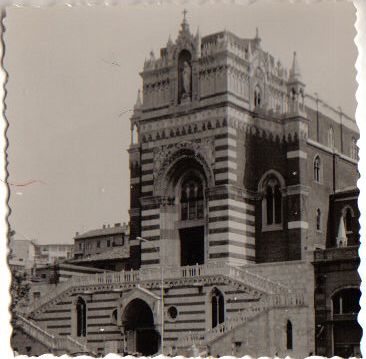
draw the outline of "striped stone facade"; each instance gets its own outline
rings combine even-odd
[[[140,179],[141,189],[141,237],[147,240],[141,246],[141,265],[152,265],[161,263],[160,249],[164,242],[166,247],[170,246],[169,240],[178,236],[179,214],[179,198],[166,198],[164,192],[167,188],[161,188],[162,182],[169,181],[162,176],[165,168],[179,159],[179,153],[183,148],[188,151],[195,151],[200,154],[206,168],[202,168],[202,172],[209,172],[212,177],[211,183],[205,187],[204,223],[205,229],[206,256],[207,260],[228,260],[232,262],[243,264],[254,260],[255,256],[254,247],[254,204],[250,197],[243,191],[238,190],[237,173],[238,169],[237,160],[237,132],[235,128],[229,126],[222,111],[203,111],[195,116],[185,116],[181,119],[177,119],[177,123],[183,123],[186,134],[142,143]],[[171,132],[165,121],[158,121],[152,126],[165,128],[167,132]],[[142,127],[139,135],[148,138],[152,137],[151,132]],[[165,248],[166,253],[170,253],[170,248]],[[210,120],[200,121],[200,117]],[[172,245],[179,251],[176,243]],[[182,158],[188,155],[182,152]],[[198,223],[192,222],[193,227]],[[169,182],[164,185],[169,187]]]
[[[203,354],[306,357],[315,350],[314,297],[314,274],[311,260],[314,247],[324,246],[327,240],[326,225],[329,196],[335,188],[356,185],[356,160],[340,144],[358,135],[355,121],[328,108],[322,123],[333,126],[342,138],[333,145],[325,143],[315,124],[320,115],[314,111],[314,102],[305,95],[295,54],[290,72],[260,47],[260,38],[242,39],[226,31],[201,38],[199,34],[192,35],[185,18],[176,42],[169,41],[157,60],[153,54],[145,63],[141,74],[143,82],[143,99],[139,93],[131,120],[131,144],[129,149],[130,179],[130,267],[135,271],[89,276],[81,281],[74,277],[27,310],[41,327],[59,336],[75,335],[75,308],[79,297],[85,302],[87,319],[86,335],[78,338],[88,344],[91,349],[100,352],[113,342],[118,352],[135,352],[138,346],[137,336],[147,328],[160,336],[159,352],[198,356],[191,349],[196,346]],[[314,181],[314,159],[320,157],[323,165],[321,181]],[[323,212],[323,232],[315,229],[317,208]],[[146,318],[140,318],[141,328],[132,320],[148,307]]]

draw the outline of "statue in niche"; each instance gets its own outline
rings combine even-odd
[[[186,61],[184,61],[182,71],[182,75],[181,73],[182,79],[182,98],[185,98],[190,96],[191,88],[191,68],[188,62]]]

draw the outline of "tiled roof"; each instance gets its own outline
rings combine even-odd
[[[110,226],[112,227],[108,227],[91,230],[81,234],[77,234],[74,239],[80,239],[91,238],[101,236],[112,235],[121,234],[123,233],[128,234],[128,227],[126,226]]]
[[[119,246],[117,247],[113,247],[108,250],[98,254],[91,255],[87,257],[68,261],[70,263],[81,263],[98,261],[109,260],[124,259],[129,257],[130,256],[130,252],[129,247],[123,246]]]

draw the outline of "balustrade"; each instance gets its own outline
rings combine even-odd
[[[356,246],[340,247],[333,248],[329,248],[322,250],[316,250],[314,253],[314,261],[329,260],[336,260],[343,259],[341,260],[350,259],[354,259],[359,257],[358,250],[359,250],[359,246],[357,244]]]
[[[304,294],[299,292],[288,292],[290,293],[278,294],[271,294],[264,298],[257,304],[241,311],[227,319],[224,322],[209,330],[205,333],[204,337],[198,340],[197,334],[193,333],[178,340],[178,347],[188,347],[195,343],[198,343],[206,345],[228,332],[245,323],[252,318],[266,310],[277,307],[284,306],[298,306],[304,304]]]
[[[23,329],[25,333],[44,345],[52,351],[56,350],[59,351],[61,350],[69,353],[72,352],[88,352],[85,344],[79,342],[73,338],[69,336],[65,337],[58,337],[38,326],[34,323],[20,315],[17,315],[17,324]]]
[[[292,294],[285,300],[282,295],[277,297],[278,305],[283,305],[295,303],[303,304],[303,298],[298,298],[294,297],[289,288],[279,283],[277,283],[253,273],[245,269],[234,267],[222,262],[212,263],[201,265],[179,267],[163,267],[163,274],[160,267],[145,269],[117,272],[113,273],[107,272],[83,276],[74,276],[69,280],[58,285],[29,306],[25,312],[31,312],[74,287],[79,287],[111,285],[118,285],[126,283],[137,284],[153,280],[160,281],[162,273],[164,280],[178,279],[183,278],[202,278],[208,276],[225,276],[269,294],[281,293]]]

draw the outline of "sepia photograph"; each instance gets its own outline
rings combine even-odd
[[[234,356],[304,358],[310,356],[361,357],[362,329],[357,319],[360,309],[359,248],[360,244],[358,147],[359,129],[356,123],[356,10],[352,2],[276,3],[258,1],[250,6],[225,3],[99,6],[7,7],[3,18],[4,66],[7,75],[5,104],[9,206],[8,266],[11,272],[11,346],[15,355],[39,356],[46,353],[100,357],[108,355],[211,357]]]

